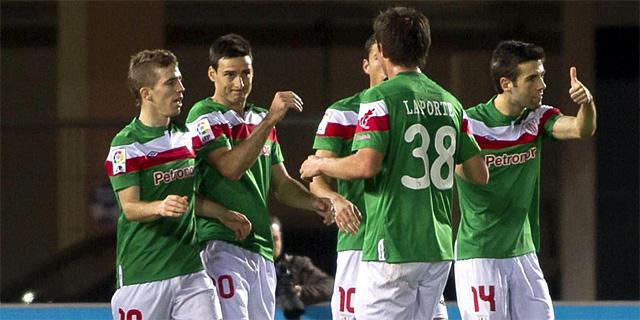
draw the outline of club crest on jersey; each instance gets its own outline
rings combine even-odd
[[[124,148],[120,148],[113,151],[112,158],[113,167],[112,165],[113,174],[115,175],[117,174],[126,172],[126,152]]]
[[[370,129],[368,122],[371,118],[373,116],[374,112],[375,109],[369,109],[369,110],[365,112],[363,116],[359,119],[359,124],[361,128],[366,129]]]
[[[270,155],[271,151],[271,146],[270,144],[266,144],[262,147],[261,151],[261,155],[267,156]]]
[[[332,115],[332,111],[331,110],[327,110],[324,115],[321,121],[317,130],[316,134],[322,135],[325,133],[327,125],[328,125],[329,119],[331,119]]]
[[[151,152],[147,153],[147,157],[148,157],[152,158],[157,156],[159,153],[155,151],[149,151]]]
[[[209,123],[208,119],[204,118],[197,122],[196,127],[196,131],[198,135],[202,142],[202,143],[206,143],[209,141],[213,140],[214,136]]]

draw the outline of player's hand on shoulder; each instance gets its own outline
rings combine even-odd
[[[336,224],[341,231],[345,233],[356,234],[359,228],[362,216],[358,208],[354,204],[347,200],[343,198],[339,198],[334,201],[335,211],[335,220]]]
[[[159,203],[157,211],[160,216],[169,217],[180,217],[186,213],[189,205],[187,196],[169,195]]]
[[[580,105],[590,103],[594,100],[590,92],[577,78],[577,71],[576,67],[571,67],[570,70],[571,88],[570,86],[569,92],[571,99],[576,103]]]
[[[247,238],[251,231],[252,225],[248,218],[244,214],[231,210],[227,210],[225,215],[222,217],[221,221],[225,226],[233,231],[235,235],[235,240],[243,240]]]
[[[303,111],[303,102],[301,98],[296,94],[292,91],[280,91],[275,94],[272,102],[270,108],[267,119],[276,123],[283,119],[289,109],[293,109],[299,112]]]

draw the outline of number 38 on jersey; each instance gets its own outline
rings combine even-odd
[[[424,175],[420,177],[413,177],[405,174],[401,178],[402,185],[410,189],[417,190],[426,189],[432,185],[439,190],[447,190],[452,188],[453,184],[454,160],[454,156],[456,148],[456,132],[454,128],[450,126],[442,126],[436,132],[433,141],[426,128],[421,124],[415,124],[408,127],[404,134],[404,140],[409,143],[413,142],[418,136],[421,142],[420,146],[412,150],[412,156],[423,163]],[[434,159],[429,159],[428,150],[432,144],[438,156]],[[446,166],[445,171],[443,176],[443,167]]]

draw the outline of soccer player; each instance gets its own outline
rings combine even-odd
[[[116,193],[120,212],[117,229],[117,289],[111,301],[113,319],[221,319],[220,307],[216,298],[214,287],[204,270],[199,257],[199,247],[196,237],[195,205],[199,213],[219,219],[232,234],[239,239],[246,237],[251,229],[249,221],[241,214],[230,211],[194,195],[194,176],[195,154],[192,142],[197,142],[184,126],[171,121],[171,117],[177,116],[181,110],[184,88],[176,56],[167,50],[144,50],[131,57],[128,75],[129,85],[141,114],[114,136],[105,166],[113,188]]]
[[[491,179],[488,185],[480,187],[472,185],[456,176],[461,212],[461,220],[457,238],[457,256],[455,270],[457,300],[463,319],[554,319],[554,314],[547,284],[539,265],[536,253],[539,248],[539,188],[542,139],[572,139],[588,137],[594,134],[596,127],[596,112],[593,98],[589,91],[577,78],[577,70],[573,67],[569,69],[570,83],[569,95],[580,107],[576,116],[565,116],[556,108],[541,104],[545,87],[544,50],[534,44],[511,40],[500,42],[493,52],[490,69],[497,95],[486,102],[468,109],[469,125],[482,150],[482,154],[489,168]]]
[[[277,92],[268,111],[246,101],[252,87],[253,72],[251,46],[247,40],[236,34],[227,34],[215,40],[210,48],[208,75],[214,86],[214,94],[196,103],[191,109],[187,118],[187,126],[206,144],[198,152],[196,162],[197,191],[206,197],[228,208],[246,214],[253,226],[253,231],[244,241],[239,241],[215,219],[198,219],[198,238],[207,244],[202,254],[203,262],[210,277],[216,282],[224,319],[270,319],[274,318],[276,276],[273,261],[273,246],[267,202],[270,190],[279,202],[298,208],[317,212],[324,217],[326,223],[333,222],[332,207],[329,199],[315,197],[300,183],[290,177],[283,163],[283,158],[276,134],[275,126],[285,115],[290,108],[302,112],[303,101],[292,91]]]
[[[364,203],[364,182],[360,180],[337,180],[337,193],[331,186],[331,178],[323,175],[314,177],[310,185],[310,189],[315,195],[331,199],[336,209],[336,223],[342,231],[338,232],[337,247],[338,252],[335,279],[331,304],[333,319],[354,319],[354,306],[356,290],[356,283],[360,262],[362,258],[362,245],[364,237],[364,228],[359,228],[360,223],[364,224],[366,219]],[[315,155],[319,157],[328,157],[332,158],[349,156],[352,152],[351,148],[357,122],[361,96],[364,91],[336,102],[327,109],[317,131],[313,146],[316,151]],[[382,68],[375,39],[373,35],[365,42],[362,69],[369,78],[369,87],[373,87],[384,80],[386,76]]]
[[[322,174],[340,179],[357,179],[370,178],[365,181],[365,202],[367,218],[363,246],[363,260],[358,276],[355,317],[365,319],[431,319],[442,296],[453,256],[451,225],[451,203],[454,167],[459,163],[466,178],[476,183],[487,183],[488,173],[477,144],[471,135],[467,133],[463,109],[457,99],[422,73],[419,67],[425,64],[430,42],[430,30],[427,18],[413,8],[395,7],[379,14],[374,23],[374,32],[387,80],[368,90],[361,97],[358,122],[353,140],[354,154],[344,158],[326,158],[310,156],[301,167],[302,178],[308,178]]]

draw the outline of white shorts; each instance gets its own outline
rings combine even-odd
[[[337,253],[337,261],[336,270],[333,293],[331,301],[332,316],[334,320],[350,320],[355,319],[354,308],[357,281],[358,273],[362,257],[362,251],[358,250],[350,250],[348,251],[342,251]]]
[[[275,300],[276,274],[274,264],[260,255],[223,241],[213,241],[208,242],[201,256],[208,275],[212,278],[216,287],[224,319],[273,319],[275,315]]]
[[[407,263],[391,264],[384,262],[367,261],[369,262],[362,262],[358,277],[355,314],[358,319],[433,319],[439,313],[440,317],[447,318],[445,305],[439,302],[443,301],[443,293],[451,265],[450,261],[431,263]]]
[[[457,302],[463,320],[514,319],[554,319],[554,313],[551,299],[548,288],[535,253],[529,253],[524,255],[510,258],[498,259],[472,259],[456,261],[454,270],[456,287]]]
[[[133,320],[162,319],[189,320],[206,319],[222,319],[222,315],[212,282],[205,272],[201,272],[180,276],[165,280],[124,286],[116,290],[111,301],[112,315],[114,320],[129,319]]]

